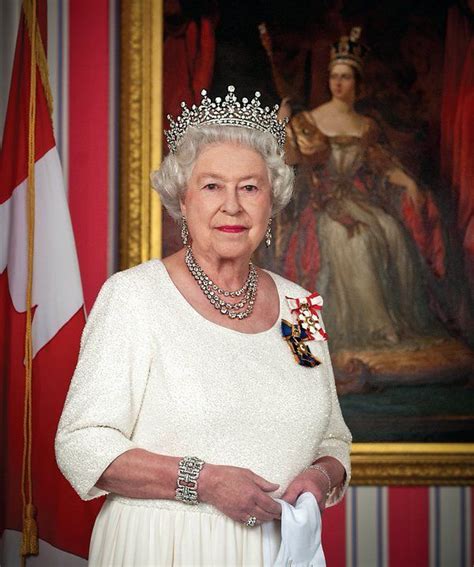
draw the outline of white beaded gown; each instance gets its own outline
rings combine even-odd
[[[79,361],[71,384],[57,433],[56,452],[59,467],[81,498],[87,500],[106,494],[94,485],[112,461],[127,450],[138,447],[162,454],[178,456],[195,455],[207,462],[248,468],[281,487],[274,495],[279,496],[297,474],[319,457],[332,456],[343,464],[347,472],[346,485],[330,494],[329,505],[339,502],[350,478],[349,456],[351,437],[340,412],[327,343],[318,340],[306,343],[322,364],[312,369],[298,365],[280,331],[281,319],[292,320],[285,296],[300,297],[309,295],[303,288],[272,273],[280,298],[280,316],[272,327],[264,332],[248,334],[228,329],[205,319],[187,302],[172,282],[162,262],[154,260],[114,275],[104,285],[92,310],[82,337]],[[191,506],[171,500],[140,500],[108,494],[96,521],[90,545],[89,566],[263,566],[262,527],[249,528],[230,519],[209,504]],[[278,538],[278,522],[273,537]]]

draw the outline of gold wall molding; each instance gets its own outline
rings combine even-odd
[[[354,443],[351,457],[353,472],[351,484],[357,485],[474,485],[474,444],[470,443]]]
[[[122,0],[121,5],[121,29],[120,162],[120,267],[123,269],[161,255],[161,205],[155,192],[150,190],[150,172],[158,167],[162,157],[162,82],[163,38],[163,0]],[[352,458],[353,470],[352,485],[457,485],[474,484],[474,444],[386,443],[357,443],[353,445]]]
[[[150,173],[160,165],[162,151],[162,89],[163,5],[162,0],[123,0],[121,4],[120,67],[120,263],[121,269],[133,266],[148,259],[161,256],[161,205],[157,194],[151,190]]]

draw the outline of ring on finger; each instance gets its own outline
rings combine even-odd
[[[256,517],[254,516],[250,516],[246,522],[245,525],[248,527],[253,527],[256,525],[257,521]]]

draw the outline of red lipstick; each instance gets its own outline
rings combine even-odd
[[[247,229],[246,228],[246,227],[239,225],[222,225],[224,226],[215,227],[222,232],[231,233],[238,233],[242,232]]]

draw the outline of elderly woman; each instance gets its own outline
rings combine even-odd
[[[251,256],[262,241],[271,242],[271,219],[291,198],[293,173],[283,160],[284,124],[277,120],[276,109],[261,108],[258,98],[238,102],[231,86],[225,100],[204,98],[200,107],[184,110],[167,134],[171,152],[152,179],[169,213],[182,221],[183,250],[161,261],[154,260],[112,276],[103,286],[84,331],[79,360],[59,426],[56,443],[57,461],[64,474],[83,500],[108,495],[94,526],[90,551],[90,565],[264,565],[263,523],[279,520],[282,508],[275,496],[293,504],[301,493],[312,492],[321,510],[339,501],[350,478],[349,448],[351,438],[339,408],[325,333],[319,318],[320,297],[252,264]]]

